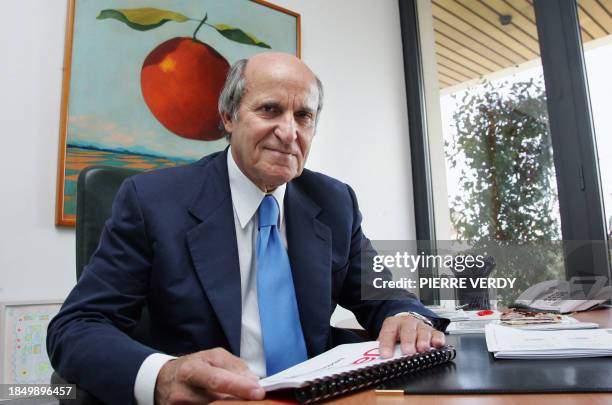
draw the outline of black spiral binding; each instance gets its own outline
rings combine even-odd
[[[307,382],[305,386],[295,390],[295,398],[299,403],[308,404],[377,384],[389,379],[413,373],[451,361],[456,357],[456,349],[452,346],[445,346],[438,349],[434,349],[408,357],[403,357],[348,372],[341,373]]]

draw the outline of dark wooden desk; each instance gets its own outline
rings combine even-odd
[[[523,394],[517,395],[513,394],[499,395],[412,395],[384,396],[375,393],[373,388],[356,393],[344,396],[328,402],[330,403],[346,405],[357,404],[372,404],[385,405],[398,404],[431,405],[539,405],[547,404],[564,405],[586,404],[599,405],[607,404],[612,405],[612,393],[576,394]],[[603,327],[612,327],[612,309],[599,309],[587,313],[575,314],[576,318],[582,321],[597,322]],[[264,401],[248,402],[252,404],[286,404],[286,402],[266,400]],[[240,404],[245,404],[245,401],[224,401],[215,403],[223,405]],[[609,381],[612,385],[612,374]]]

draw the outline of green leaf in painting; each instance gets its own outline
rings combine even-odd
[[[220,34],[229,39],[240,43],[245,44],[252,45],[264,48],[271,49],[271,46],[263,42],[258,39],[253,35],[245,32],[238,28],[224,24],[216,24],[211,27],[216,29]]]
[[[188,21],[189,18],[181,14],[166,10],[154,8],[137,8],[133,9],[110,9],[102,10],[96,19],[115,19],[124,23],[135,30],[144,31],[150,30],[158,27],[169,21],[182,22]]]

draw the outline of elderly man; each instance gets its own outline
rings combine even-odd
[[[382,355],[387,357],[398,340],[406,354],[444,345],[444,335],[431,326],[444,327],[444,323],[408,293],[392,293],[393,300],[361,300],[362,257],[374,254],[361,229],[361,219],[353,189],[337,180],[304,169],[322,105],[322,83],[304,63],[289,54],[264,53],[233,65],[218,104],[224,128],[230,136],[230,148],[191,165],[137,175],[124,182],[116,198],[112,214],[101,237],[100,246],[60,312],[49,326],[48,351],[57,372],[109,403],[197,403],[227,396],[261,400],[265,394],[257,378],[272,374],[319,354],[342,341],[340,332],[330,327],[330,317],[338,303],[352,311],[371,336],[379,338]],[[150,309],[152,341],[145,344],[129,338],[145,301]]]

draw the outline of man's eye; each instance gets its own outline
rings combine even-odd
[[[266,113],[274,113],[276,111],[276,107],[268,105],[266,105],[261,107],[261,110]]]
[[[313,116],[313,114],[309,112],[300,112],[297,114],[297,118],[304,121],[308,121],[312,120]]]

